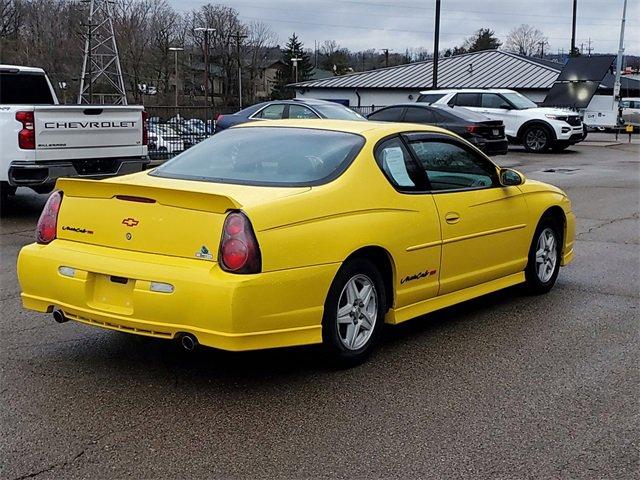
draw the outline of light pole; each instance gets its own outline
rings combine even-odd
[[[204,71],[205,86],[204,84],[205,96],[204,106],[205,108],[204,117],[205,127],[205,131],[208,131],[208,106],[209,84],[209,34],[215,32],[217,29],[206,27],[198,27],[193,30],[195,31],[204,33]]]
[[[238,65],[238,90],[239,104],[239,108],[242,109],[242,73],[241,50],[241,43],[242,39],[247,38],[247,35],[244,35],[238,30],[234,36],[236,40],[237,53]]]
[[[175,81],[175,101],[176,117],[178,114],[178,52],[185,50],[181,47],[169,47],[169,51],[174,51],[175,69],[175,75],[174,73]]]
[[[298,62],[303,60],[300,58],[295,57],[290,59],[294,68],[295,82],[296,83],[298,83]]]
[[[438,71],[439,49],[440,23],[440,18],[441,0],[436,0],[435,11],[435,19],[434,42],[433,66],[432,89],[438,89]]]

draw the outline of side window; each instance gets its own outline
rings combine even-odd
[[[430,182],[432,190],[461,190],[493,187],[499,184],[495,167],[489,162],[456,144],[439,141],[415,141],[410,143],[411,148],[426,172]]]
[[[490,93],[482,94],[482,107],[487,108],[505,109],[509,107],[509,105],[506,100],[499,95]]]
[[[313,111],[308,108],[304,106],[298,105],[289,105],[289,118],[296,119],[315,119],[319,118]]]
[[[451,105],[469,107],[480,107],[480,93],[459,93],[448,103]]]
[[[416,123],[429,124],[436,123],[436,119],[434,114],[429,109],[425,108],[412,107],[408,107],[403,122]]]
[[[282,119],[284,115],[284,111],[286,106],[285,104],[273,104],[269,105],[255,115],[254,114],[254,118],[273,119]]]
[[[400,121],[405,107],[391,107],[375,112],[368,117],[369,120],[376,121],[383,121],[398,122]]]
[[[399,138],[391,138],[383,143],[376,149],[375,156],[377,162],[387,178],[393,185],[399,189],[412,189],[416,186],[410,175],[406,166],[410,164],[410,156]]]

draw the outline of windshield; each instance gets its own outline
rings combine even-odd
[[[537,105],[526,97],[516,92],[512,92],[510,93],[502,93],[502,96],[510,102],[518,109],[537,108]]]
[[[337,177],[345,170],[361,149],[365,142],[363,138],[355,134],[323,130],[283,127],[243,127],[226,130],[205,141],[200,143],[157,168],[151,175],[173,178],[180,178],[225,183],[247,184],[251,185],[298,186],[319,185]]]
[[[323,115],[325,117],[329,119],[350,120],[366,120],[361,115],[350,109],[338,104],[333,105],[313,105],[313,108]]]

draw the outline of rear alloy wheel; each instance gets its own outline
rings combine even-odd
[[[545,293],[551,290],[555,283],[559,272],[560,264],[560,257],[562,237],[556,224],[551,218],[543,218],[537,228],[531,247],[527,267],[525,271],[527,286],[531,293],[538,294]]]
[[[326,301],[323,322],[323,342],[333,361],[342,366],[352,366],[362,362],[370,353],[377,340],[384,321],[385,303],[384,287],[380,273],[370,261],[362,259],[356,259],[345,263],[338,273],[331,287]]]
[[[542,125],[532,125],[526,129],[523,135],[523,145],[528,152],[537,153],[543,153],[548,149],[551,143],[551,135],[548,129]]]

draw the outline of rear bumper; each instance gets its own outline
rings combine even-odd
[[[470,142],[472,143],[486,154],[490,156],[499,155],[505,155],[508,151],[508,141],[506,138],[493,140],[480,138],[477,138]]]
[[[30,244],[21,250],[18,260],[18,272],[24,308],[48,313],[55,307],[62,309],[69,319],[99,327],[158,338],[171,339],[182,333],[192,333],[202,345],[236,351],[321,343],[321,323],[325,296],[340,264],[331,264],[250,275],[235,275],[224,272],[214,262],[126,251],[77,243],[58,239],[48,245]],[[162,293],[149,290],[152,282],[173,284],[173,293]],[[61,265],[75,269],[73,277],[65,276],[58,272]],[[126,283],[112,281],[112,276],[128,279]]]
[[[53,185],[58,178],[65,177],[72,177],[97,179],[133,173],[141,171],[149,162],[148,157],[139,157],[135,158],[113,159],[93,159],[70,161],[28,162],[15,161],[10,164],[8,175],[9,184],[13,186],[36,186]]]

